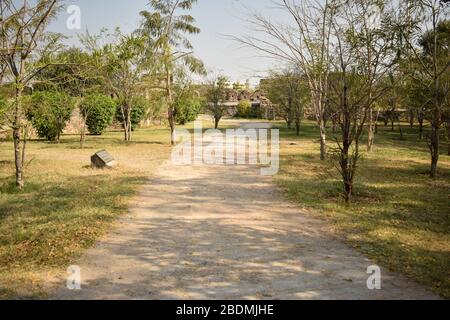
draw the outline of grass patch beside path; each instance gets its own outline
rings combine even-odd
[[[12,142],[0,142],[0,299],[11,298],[46,298],[45,293],[59,272],[65,272],[66,268],[110,228],[111,224],[118,216],[127,212],[127,207],[141,186],[146,183],[156,168],[169,157],[170,151],[169,131],[165,129],[143,129],[135,132],[131,143],[125,143],[121,132],[110,132],[98,137],[90,136],[85,149],[79,150],[79,136],[65,136],[60,145],[42,141],[33,141],[28,144],[27,158],[31,161],[26,169],[26,189],[19,193],[14,186],[14,167]],[[111,170],[93,170],[89,167],[91,155],[100,149],[106,149],[118,160],[118,167]]]
[[[442,148],[439,177],[432,181],[428,176],[430,157],[426,143],[418,141],[416,130],[404,128],[404,138],[400,141],[398,132],[393,133],[387,128],[381,128],[376,140],[376,150],[371,154],[365,153],[356,177],[354,202],[347,206],[342,199],[340,193],[342,188],[340,178],[330,162],[320,162],[317,130],[312,123],[308,122],[303,127],[302,136],[298,139],[293,132],[288,131],[281,126],[281,170],[275,180],[284,188],[290,197],[312,214],[330,219],[338,232],[346,239],[349,244],[371,258],[382,266],[401,273],[428,287],[445,298],[450,298],[450,157],[445,154],[446,146]]]

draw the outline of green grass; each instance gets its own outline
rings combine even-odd
[[[427,144],[417,140],[418,135],[415,129],[404,128],[404,138],[400,139],[399,132],[391,132],[389,128],[380,127],[380,131],[376,138],[375,152],[369,154],[365,153],[359,167],[355,183],[355,196],[352,204],[346,206],[341,195],[342,187],[340,177],[330,162],[320,161],[317,130],[310,121],[303,126],[302,136],[298,139],[294,133],[283,128],[280,123],[282,141],[281,162],[281,172],[276,178],[277,183],[284,187],[289,196],[312,214],[329,219],[334,225],[337,232],[352,246],[373,259],[382,266],[401,273],[427,286],[435,292],[446,298],[450,298],[450,159],[445,153],[447,147],[443,145],[438,178],[432,181],[428,175],[430,160]]]
[[[89,137],[85,150],[78,149],[78,136],[65,136],[61,144],[57,145],[43,141],[33,141],[28,146],[27,184],[24,191],[18,192],[14,186],[14,168],[12,142],[0,142],[0,298],[45,298],[58,275],[98,239],[108,231],[116,218],[125,213],[137,191],[151,176],[160,163],[170,157],[169,131],[162,128],[137,130],[131,143],[123,143],[121,132],[110,132],[100,137]],[[351,245],[389,269],[400,272],[425,285],[444,297],[450,298],[450,158],[442,154],[439,177],[434,180],[428,179],[429,157],[426,143],[417,141],[417,131],[404,128],[404,140],[399,139],[399,132],[390,132],[388,128],[380,128],[375,153],[365,154],[358,171],[354,203],[345,206],[340,194],[341,188],[340,179],[331,163],[319,160],[317,129],[308,121],[302,128],[302,136],[298,139],[293,132],[281,128],[282,143],[281,170],[275,180],[286,189],[287,194],[308,212],[330,220],[339,234]],[[89,168],[90,155],[101,149],[107,149],[120,163],[114,170],[93,170]],[[223,121],[221,127],[232,127],[237,124],[233,121]],[[205,129],[212,125],[205,122]],[[192,123],[185,128],[192,129]]]
[[[169,157],[170,150],[169,139],[169,131],[165,129],[146,129],[135,132],[134,141],[130,143],[123,142],[121,132],[111,132],[99,137],[89,137],[85,150],[79,150],[78,136],[65,136],[60,145],[42,141],[29,142],[27,155],[29,162],[25,172],[26,178],[26,188],[21,192],[17,191],[14,185],[14,168],[12,142],[0,142],[0,298],[35,297],[43,297],[53,283],[58,273],[62,272],[87,248],[106,232],[116,218],[127,211],[127,207],[141,185],[147,182],[155,168]],[[118,167],[111,170],[92,170],[90,166],[90,155],[101,149],[107,149],[118,161]]]

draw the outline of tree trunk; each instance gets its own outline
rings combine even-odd
[[[375,129],[373,113],[373,109],[371,108],[370,107],[369,114],[368,135],[367,152],[372,152],[375,138]]]
[[[419,140],[423,140],[424,128],[424,119],[421,115],[418,119],[419,127]]]
[[[217,117],[215,117],[215,129],[218,129],[219,127],[219,125],[221,118]]]
[[[301,128],[301,123],[300,119],[297,119],[296,122],[296,134],[299,138],[300,134]]]
[[[410,128],[412,129],[414,128],[414,124],[415,118],[414,111],[412,110],[410,110],[409,115]]]
[[[326,130],[325,121],[321,119],[319,127],[320,131],[320,158],[321,160],[325,160],[326,158],[327,147],[326,146]]]
[[[15,113],[13,130],[14,152],[15,157],[16,179],[16,185],[19,189],[23,189],[25,184],[23,173],[23,164],[22,160],[25,156],[25,152],[21,150],[21,136],[20,132],[21,126],[21,103],[22,89],[17,88],[15,95]],[[19,87],[20,87],[20,84],[15,84]]]
[[[80,148],[83,149],[85,144],[86,138],[86,119],[87,118],[83,117],[83,126],[81,130],[80,144]]]
[[[440,142],[440,138],[439,134],[440,134],[439,126],[434,123],[433,124],[429,144],[431,155],[432,160],[431,165],[430,177],[434,179],[437,175],[437,171],[440,152],[439,146]]]

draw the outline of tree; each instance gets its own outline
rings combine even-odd
[[[29,100],[29,104],[26,111],[26,116],[38,133],[40,137],[60,143],[61,135],[67,123],[70,119],[75,106],[74,99],[67,94],[55,91],[43,91],[34,93]]]
[[[294,122],[297,135],[300,136],[300,127],[304,112],[304,107],[309,99],[309,88],[304,77],[294,68],[290,67],[279,72],[272,71],[267,86],[268,96],[271,101],[272,102],[277,105],[279,115],[285,119],[289,130]]]
[[[91,134],[97,135],[101,135],[111,124],[114,118],[116,111],[116,101],[110,97],[102,94],[91,94],[83,98],[83,99],[79,106],[81,115],[85,121],[85,127],[82,131],[84,136],[86,129],[86,125]],[[84,140],[84,137],[81,138]]]
[[[449,12],[449,3],[438,0],[418,0],[411,2],[412,19],[416,32],[409,34],[405,33],[406,26],[411,24],[411,18],[405,21],[405,17],[400,17],[397,26],[402,38],[415,58],[418,68],[410,71],[412,78],[422,87],[422,92],[426,93],[427,100],[425,115],[429,120],[431,124],[431,131],[428,136],[428,144],[431,156],[430,178],[435,178],[437,174],[440,155],[440,134],[449,93],[448,82],[448,76],[450,65],[450,57],[448,53],[448,30],[444,31],[447,27],[445,25],[445,19]],[[440,32],[441,27],[444,32]]]
[[[189,122],[196,120],[203,106],[203,100],[195,86],[187,79],[183,77],[177,81],[177,82],[174,86],[174,93],[175,117],[176,123],[183,125]]]
[[[93,54],[97,61],[97,67],[103,78],[109,90],[116,97],[123,124],[125,141],[131,141],[132,126],[133,100],[137,97],[147,81],[152,78],[153,69],[155,62],[146,50],[145,43],[146,39],[142,37],[134,35],[122,35],[118,29],[115,35],[117,42],[112,44],[108,44],[100,48],[96,41],[96,37],[88,34],[83,39],[84,43],[93,47]]]
[[[224,114],[227,109],[224,103],[226,99],[226,91],[228,80],[225,76],[219,76],[211,81],[208,87],[206,96],[207,104],[207,110],[211,113],[214,118],[215,125],[215,129],[218,129],[221,120]]]
[[[176,138],[176,121],[175,117],[176,109],[173,87],[174,79],[174,71],[179,63],[186,65],[193,73],[205,74],[205,70],[202,62],[193,56],[193,47],[185,35],[200,33],[200,29],[195,26],[195,20],[192,16],[184,14],[177,15],[179,11],[191,10],[197,0],[151,0],[150,5],[154,12],[144,11],[141,14],[144,20],[137,34],[147,37],[147,44],[150,50],[154,52],[158,58],[162,68],[162,79],[164,83],[163,89],[166,91],[166,99],[168,107],[168,118],[171,131],[171,144],[174,145]]]
[[[338,7],[332,22],[333,30],[332,34],[333,46],[332,72],[329,76],[329,83],[330,89],[327,93],[327,99],[338,112],[338,120],[340,132],[334,136],[338,147],[331,150],[332,157],[336,162],[336,167],[342,176],[345,202],[350,202],[354,189],[354,181],[360,157],[360,141],[365,125],[373,106],[389,88],[381,85],[381,81],[392,71],[396,56],[389,50],[390,44],[383,40],[370,39],[371,43],[367,43],[364,34],[361,38],[360,30],[364,30],[366,10],[365,11],[366,2],[362,1],[356,3],[346,2]],[[369,62],[372,66],[368,66],[367,56],[359,50],[361,41],[369,47],[374,60]],[[370,68],[378,71],[373,73],[366,71]]]
[[[320,152],[322,161],[326,156],[326,145],[327,137],[326,124],[327,120],[326,99],[328,88],[328,77],[330,70],[330,36],[332,29],[331,22],[335,13],[337,0],[308,0],[304,1],[288,0],[276,0],[274,2],[277,8],[283,11],[290,20],[286,23],[276,23],[271,19],[258,14],[252,14],[251,23],[253,27],[253,35],[232,38],[240,43],[258,50],[272,58],[284,61],[299,68],[306,78],[311,94],[312,107],[320,133]]]
[[[14,0],[1,0],[0,5],[0,41],[1,45],[0,58],[1,64],[6,64],[14,86],[14,92],[13,121],[12,125],[13,133],[16,179],[16,184],[19,189],[24,188],[24,170],[25,148],[22,148],[21,127],[22,129],[23,111],[22,98],[24,89],[30,85],[37,75],[50,65],[53,53],[59,49],[58,45],[60,36],[45,32],[46,27],[58,11],[60,1],[56,0],[23,1],[20,5]]]
[[[80,130],[80,148],[83,148],[86,140],[86,122],[91,108],[95,108],[94,104],[86,103],[82,100],[87,96],[100,93],[107,94],[108,92],[106,84],[96,64],[95,56],[88,52],[82,51],[82,49],[73,47],[63,50],[56,55],[55,60],[59,63],[50,65],[38,75],[34,85],[35,90],[55,90],[65,92],[77,98],[78,102],[84,102],[79,107],[82,124]]]
[[[149,107],[149,103],[147,99],[141,96],[136,96],[132,99],[131,103],[130,124],[131,131],[134,131],[140,124],[144,119],[148,111]],[[116,119],[120,122],[124,123],[123,116],[122,108],[119,104],[116,114]]]
[[[252,109],[252,105],[251,101],[247,100],[240,100],[237,107],[237,116],[244,118],[250,117],[251,115]]]

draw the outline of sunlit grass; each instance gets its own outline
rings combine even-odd
[[[25,172],[27,185],[22,192],[17,191],[14,185],[14,169],[12,142],[0,142],[0,297],[42,297],[55,275],[68,267],[70,263],[107,231],[111,224],[118,216],[127,212],[127,208],[140,186],[144,185],[161,163],[168,158],[170,152],[169,131],[164,128],[137,130],[131,143],[124,143],[121,132],[109,132],[100,137],[89,136],[85,149],[79,150],[79,136],[65,136],[60,145],[42,141],[33,141],[28,144],[28,164]],[[94,170],[90,168],[90,156],[100,149],[106,149],[118,160],[118,166],[111,170]]]
[[[346,206],[341,196],[342,187],[339,176],[331,163],[319,160],[319,149],[316,129],[310,121],[303,126],[302,137],[297,138],[294,133],[281,128],[282,141],[281,172],[276,178],[277,182],[286,189],[288,195],[312,214],[331,219],[338,233],[351,245],[367,255],[386,268],[400,272],[427,286],[444,297],[450,298],[450,157],[445,154],[447,146],[443,146],[438,179],[432,180],[427,175],[430,164],[428,148],[425,142],[417,140],[417,131],[404,128],[404,138],[400,141],[398,132],[391,132],[390,129],[381,127],[377,137],[375,153],[369,154],[365,153],[359,167],[355,185],[355,196],[352,204]]]

